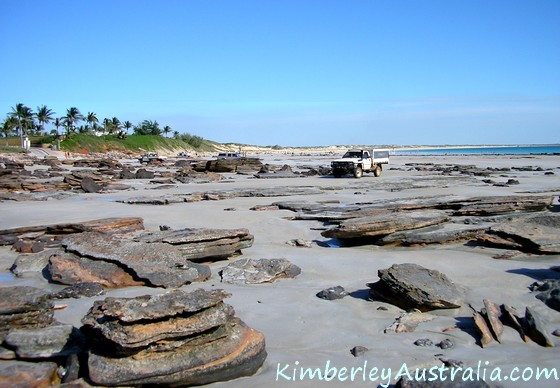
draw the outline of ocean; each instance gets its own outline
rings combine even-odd
[[[518,155],[545,154],[549,154],[560,155],[560,145],[522,145],[518,146],[473,146],[441,148],[433,147],[435,148],[411,149],[401,149],[392,151],[391,154],[398,155],[472,155],[476,154],[483,155],[503,155],[514,154]]]

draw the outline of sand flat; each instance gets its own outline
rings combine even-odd
[[[242,258],[286,258],[303,269],[296,279],[283,279],[273,284],[237,285],[221,283],[217,273],[228,261],[211,263],[212,279],[183,287],[187,290],[221,288],[232,294],[228,301],[242,320],[265,335],[268,357],[263,368],[255,376],[213,385],[228,387],[296,386],[301,387],[321,386],[320,376],[300,378],[301,368],[329,369],[330,387],[375,386],[389,382],[379,372],[377,381],[370,381],[371,368],[392,368],[391,381],[405,362],[409,369],[441,364],[440,358],[460,360],[468,367],[486,366],[488,377],[495,366],[509,372],[515,368],[559,367],[560,338],[554,337],[557,348],[544,348],[534,343],[525,344],[512,328],[506,326],[501,343],[482,349],[473,338],[470,308],[435,311],[436,319],[420,324],[414,333],[385,334],[384,329],[390,326],[402,310],[386,303],[367,301],[367,283],[377,281],[377,271],[393,264],[410,262],[443,272],[453,281],[466,289],[468,302],[480,310],[486,297],[499,305],[505,303],[517,308],[522,315],[526,306],[532,307],[544,317],[551,332],[560,328],[560,312],[550,309],[530,293],[527,287],[535,281],[548,277],[560,277],[560,273],[550,271],[550,267],[560,265],[560,255],[522,255],[511,260],[498,260],[491,258],[504,250],[463,244],[433,245],[421,247],[382,247],[371,245],[351,247],[322,247],[316,244],[309,248],[294,247],[285,243],[290,240],[328,241],[320,235],[323,222],[290,220],[294,213],[288,210],[268,211],[249,210],[256,205],[267,205],[280,200],[334,203],[340,205],[389,201],[413,201],[420,197],[461,198],[480,196],[551,194],[557,207],[560,190],[560,156],[484,155],[448,156],[393,156],[379,179],[368,173],[361,179],[318,176],[301,178],[255,179],[249,175],[223,174],[223,181],[200,184],[177,184],[174,188],[156,190],[146,181],[123,181],[134,186],[136,190],[96,194],[79,194],[64,199],[44,201],[0,202],[0,228],[82,221],[108,217],[142,217],[147,230],[157,230],[161,224],[175,228],[247,228],[255,238],[253,247],[243,250]],[[284,197],[238,197],[220,200],[173,204],[162,206],[124,204],[116,201],[141,195],[173,195],[231,189],[299,187],[303,186],[322,188],[322,194]],[[541,167],[543,171],[512,170],[495,174],[490,178],[498,182],[516,179],[520,184],[501,187],[483,182],[484,177],[461,175],[443,176],[438,172],[413,170],[411,164],[456,164],[499,168],[532,166]],[[29,285],[59,291],[63,286],[49,283],[38,274],[11,280],[8,270],[16,255],[6,247],[0,247],[0,286]],[[330,156],[260,155],[265,162],[277,165],[288,164],[296,170],[311,165],[329,165]],[[94,301],[102,297],[63,301],[69,307],[55,311],[59,321],[80,326],[80,321]],[[351,295],[340,300],[326,301],[314,296],[320,290],[341,284]],[[111,296],[127,296],[162,293],[164,289],[132,287],[106,292]],[[414,340],[429,337],[435,344],[446,338],[452,339],[456,345],[451,349],[414,346]],[[353,357],[349,350],[358,345],[367,347],[370,351],[359,357]],[[558,386],[558,381],[540,379],[539,386]],[[528,386],[532,383],[508,382],[500,382],[503,386]],[[350,378],[350,369],[354,368],[354,382]],[[341,373],[340,368],[348,368],[348,374]],[[443,332],[454,325],[460,328]],[[547,170],[555,175],[544,175]]]

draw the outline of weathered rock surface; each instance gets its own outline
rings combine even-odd
[[[431,226],[409,230],[399,231],[390,234],[377,241],[377,244],[384,245],[399,245],[408,246],[428,244],[444,244],[477,239],[477,236],[485,231],[487,227],[486,225],[473,225],[454,223],[448,223]]]
[[[0,288],[0,332],[6,332],[11,329],[27,327],[45,327],[50,325],[53,321],[54,312],[53,309],[52,295],[46,291],[32,287],[24,286],[17,286],[13,287],[4,287]]]
[[[410,263],[404,264],[396,264],[387,269],[378,271],[379,281],[375,283],[369,283],[371,299],[381,299],[406,310],[415,308],[423,312],[436,309],[440,309],[459,308],[463,303],[463,292],[443,274],[436,270],[431,270],[416,264]]]
[[[525,313],[525,331],[530,338],[535,342],[542,346],[547,347],[554,347],[554,342],[550,336],[544,321],[538,313],[533,309],[527,306]]]
[[[21,359],[52,358],[53,357],[67,356],[81,352],[84,346],[84,339],[82,334],[75,328],[71,325],[53,325],[43,328],[26,328],[11,330],[7,335],[4,342],[16,351],[17,356]]]
[[[317,293],[316,296],[321,299],[328,300],[332,300],[341,299],[348,295],[348,292],[341,286],[334,286],[336,287],[331,287],[323,290]]]
[[[49,258],[53,255],[62,253],[63,251],[59,249],[50,249],[34,254],[22,254],[17,257],[12,266],[9,270],[16,276],[20,277],[27,273],[35,273],[43,271],[47,266],[49,262]]]
[[[127,240],[121,235],[108,235],[101,233],[86,232],[67,236],[62,242],[63,247],[68,251],[84,258],[109,262],[116,264],[135,279],[153,286],[172,287],[177,287],[197,281],[204,281],[210,277],[210,271],[207,266],[196,264],[185,259],[180,250],[173,245],[160,242],[149,243]],[[93,281],[102,282],[99,280],[87,280],[79,279],[79,281]]]
[[[504,330],[503,325],[500,319],[501,315],[501,311],[499,307],[494,303],[488,299],[484,299],[483,301],[485,308],[486,315],[485,317],[488,323],[494,337],[497,341],[501,343],[501,338]]]
[[[256,172],[260,170],[262,166],[262,162],[257,158],[253,158],[242,157],[238,158],[232,158],[212,160],[208,161],[203,167],[204,168],[198,167],[193,168],[197,171],[205,171],[203,170],[214,172],[234,172],[251,170]]]
[[[522,217],[518,217],[506,223],[502,223],[491,227],[487,233],[492,236],[496,236],[506,241],[510,241],[512,246],[518,249],[520,245],[523,249],[533,252],[554,254],[560,252],[560,241],[558,237],[560,234],[560,216],[555,213],[545,213],[536,215]]]
[[[64,299],[71,298],[78,299],[84,297],[91,297],[101,295],[105,293],[103,286],[99,283],[93,282],[81,282],[65,288],[57,293],[53,294],[53,299]]]
[[[430,321],[436,318],[434,315],[426,314],[417,310],[410,312],[406,312],[402,314],[393,322],[391,326],[387,327],[384,331],[386,333],[410,333],[414,331],[419,324]]]
[[[393,213],[389,212],[375,216],[370,216],[358,218],[354,218],[342,221],[339,226],[320,233],[325,237],[346,239],[353,238],[376,237],[382,237],[398,231],[413,229],[440,224],[449,220],[449,216],[445,212],[439,211],[415,211],[411,212],[397,212]]]
[[[90,282],[99,284],[107,288],[116,288],[145,285],[143,281],[134,278],[133,274],[128,271],[124,268],[113,262],[101,260],[93,260],[86,257],[82,257],[68,253],[51,255],[47,269],[52,281],[63,284],[70,285],[76,285],[85,282]]]
[[[493,337],[490,329],[487,323],[482,314],[477,311],[473,311],[473,317],[475,326],[480,336],[480,343],[482,348],[486,347],[493,342]]]
[[[520,335],[524,342],[529,342],[529,337],[525,333],[521,320],[517,315],[515,309],[508,305],[504,304],[500,306],[502,313],[502,321],[509,325],[517,331]]]
[[[160,384],[176,386],[205,384],[218,381],[223,381],[254,374],[266,359],[264,338],[262,334],[248,327],[235,316],[232,308],[222,301],[229,295],[220,290],[206,291],[200,289],[190,293],[178,289],[158,296],[143,296],[135,298],[110,298],[96,302],[88,314],[83,319],[84,329],[92,346],[88,356],[89,377],[97,385],[137,385]]]
[[[55,386],[61,382],[57,372],[58,365],[53,362],[43,362],[7,361],[2,361],[0,364],[0,386],[5,387],[46,387]]]
[[[197,261],[215,259],[224,259],[239,253],[244,249],[251,247],[255,238],[245,228],[231,229],[186,228],[186,229],[149,232],[135,238],[135,241],[151,244],[162,244],[171,246],[178,250],[184,259]]]
[[[301,269],[286,259],[252,259],[247,258],[243,259],[239,259],[222,268],[219,273],[222,282],[230,283],[245,284],[270,283],[283,278],[293,278],[301,273]]]

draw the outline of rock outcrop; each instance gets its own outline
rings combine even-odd
[[[228,283],[247,284],[270,283],[283,278],[293,278],[301,273],[301,269],[286,259],[258,259],[258,260],[246,258],[247,259],[239,259],[222,268],[219,272],[220,277],[222,282]]]
[[[222,301],[229,295],[221,290],[207,291],[200,289],[189,293],[177,289],[161,295],[130,298],[108,298],[97,302],[83,319],[83,329],[91,343],[88,359],[89,378],[96,384],[109,386],[148,385],[160,384],[173,386],[198,385],[228,380],[253,374],[260,368],[266,357],[265,343],[263,335],[247,326],[235,316],[233,308]]]
[[[177,287],[194,282],[207,280],[211,275],[208,267],[191,262],[182,255],[180,250],[174,245],[161,242],[154,242],[150,243],[134,241],[125,238],[121,235],[109,235],[93,232],[86,232],[66,237],[62,242],[62,246],[68,251],[79,256],[82,263],[89,261],[103,261],[105,265],[120,266],[119,277],[124,276],[123,272],[130,274],[130,280],[136,280],[148,285],[159,287]],[[101,282],[101,279],[84,279],[78,276],[76,281],[94,281]],[[90,267],[84,271],[88,275],[96,272]],[[59,266],[66,265],[59,260],[57,262]]]
[[[405,310],[413,309],[417,309],[423,312],[438,309],[460,308],[463,303],[463,292],[443,274],[436,270],[431,270],[416,264],[408,263],[404,264],[396,264],[387,269],[379,270],[378,273],[380,280],[375,283],[368,283],[367,286],[370,287],[370,299],[379,299],[384,300]]]
[[[558,237],[560,234],[560,216],[555,213],[549,213],[519,217],[505,223],[501,223],[493,226],[487,231],[485,236],[481,236],[481,241],[486,241],[490,243],[508,248],[520,249],[535,253],[546,254],[556,254],[560,253],[560,241]]]

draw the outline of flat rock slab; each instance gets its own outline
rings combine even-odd
[[[237,260],[222,268],[219,272],[222,282],[238,284],[247,284],[270,283],[282,278],[293,278],[301,273],[301,269],[286,259],[251,259],[247,258]]]
[[[375,243],[379,245],[397,245],[408,246],[430,244],[442,244],[473,240],[487,229],[487,226],[479,225],[472,225],[453,223],[450,222],[421,228],[396,232],[382,238]]]
[[[7,235],[20,235],[33,232],[38,232],[50,234],[66,234],[79,233],[89,231],[107,233],[126,233],[145,229],[144,228],[142,217],[129,217],[119,218],[115,217],[88,221],[72,223],[65,223],[50,225],[43,225],[22,227],[0,230],[0,236]]]
[[[518,217],[505,223],[501,223],[490,228],[488,234],[497,236],[500,238],[511,241],[513,244],[517,244],[526,250],[539,253],[556,254],[560,253],[560,239],[557,237],[560,236],[560,217],[557,213],[545,212],[534,215],[522,217]]]
[[[0,288],[0,332],[5,332],[13,328],[36,327],[44,327],[50,325],[54,319],[54,305],[52,301],[52,295],[47,291],[27,286],[16,286],[14,287],[4,287]]]
[[[246,228],[231,229],[188,228],[179,230],[171,230],[147,233],[135,238],[135,241],[151,244],[164,244],[172,246],[179,250],[184,259],[197,261],[215,259],[222,259],[230,257],[253,245],[254,238]]]
[[[406,310],[415,308],[423,312],[436,309],[442,309],[459,308],[463,303],[463,292],[442,273],[436,270],[431,270],[416,264],[410,263],[396,264],[387,269],[379,270],[378,275],[380,279],[378,282],[367,284],[370,289],[370,299],[381,299]]]
[[[171,317],[186,313],[196,312],[215,305],[231,295],[221,290],[206,291],[202,289],[198,289],[188,293],[181,290],[173,290],[160,295],[148,295],[131,298],[121,298],[109,297],[101,301],[96,301],[82,322],[94,326],[100,320],[106,319],[117,320],[130,323],[145,320],[156,320],[167,317]]]
[[[69,253],[51,255],[48,263],[47,270],[52,281],[59,283],[73,286],[78,284],[82,284],[88,282],[95,283],[107,288],[118,288],[134,286],[141,286],[146,283],[134,277],[134,273],[113,262],[101,260],[93,260],[89,258],[77,256]]]
[[[18,357],[22,359],[28,359],[45,358],[63,356],[80,353],[84,347],[85,341],[79,330],[70,325],[53,325],[43,328],[29,328],[12,330],[6,337],[5,343],[15,350]]]
[[[552,204],[553,196],[493,196],[491,197],[475,197],[467,199],[447,202],[444,207],[451,209],[456,209],[453,214],[455,216],[486,216],[522,212],[533,212],[547,210]]]
[[[210,269],[206,266],[194,263],[185,259],[179,250],[174,245],[163,243],[147,243],[127,240],[120,236],[91,232],[86,232],[67,236],[62,242],[63,247],[68,251],[82,257],[112,262],[134,274],[135,278],[144,281],[151,286],[172,287],[177,287],[197,281],[207,280],[211,276]]]
[[[57,372],[58,366],[55,362],[43,362],[7,361],[2,361],[0,364],[0,386],[5,387],[48,387],[60,384],[60,379]]]
[[[443,223],[448,221],[449,217],[446,212],[442,211],[433,210],[431,211],[420,211],[384,212],[378,215],[351,219],[342,221],[339,226],[328,230],[321,233],[323,237],[345,239],[371,237],[382,237],[398,231],[414,229]]]

